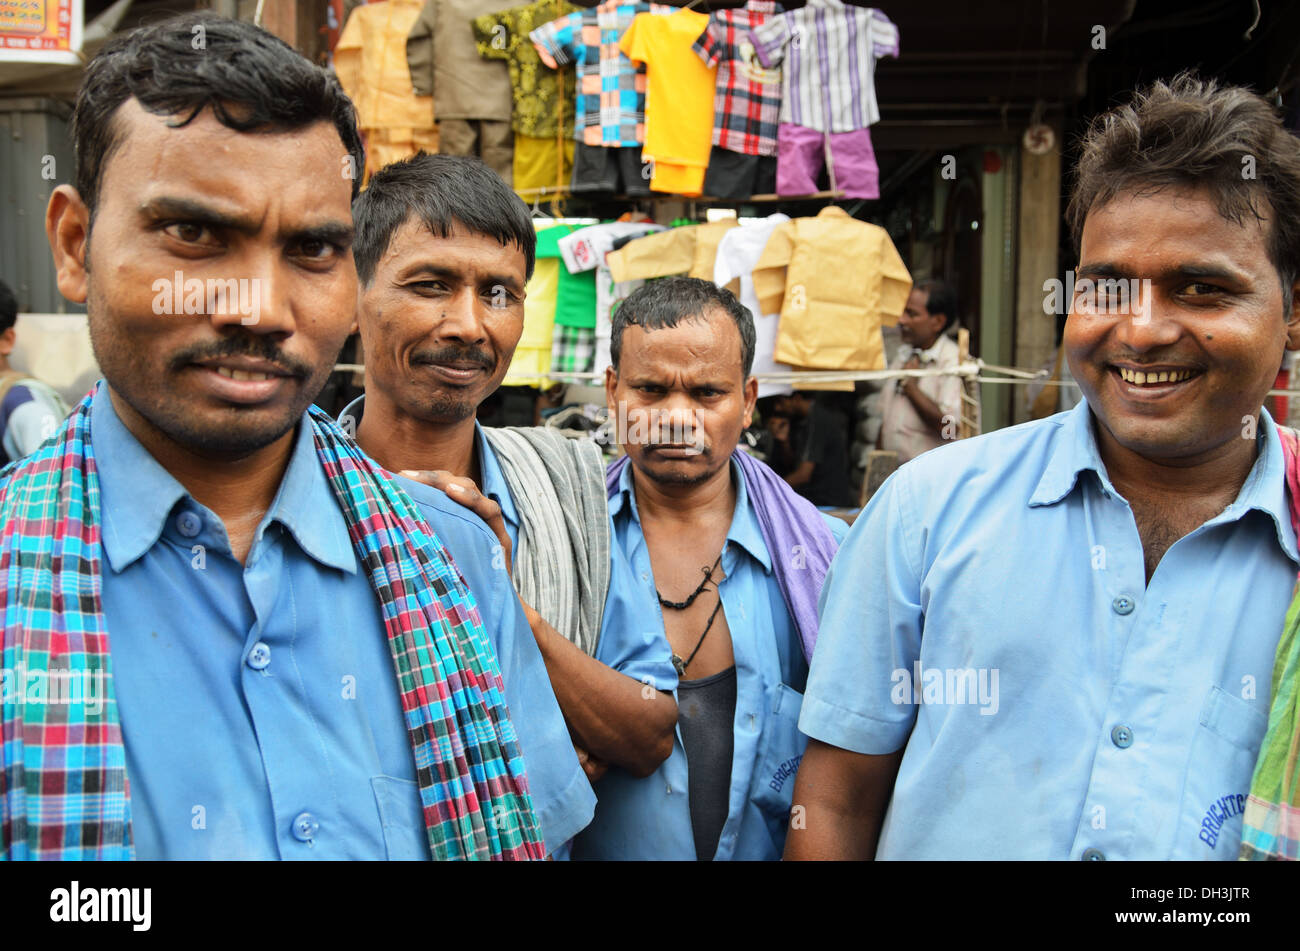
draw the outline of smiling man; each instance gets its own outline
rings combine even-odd
[[[546,676],[505,572],[491,570],[492,534],[440,494],[408,482],[419,505],[311,405],[354,322],[356,289],[350,205],[364,157],[352,106],[332,76],[250,24],[199,14],[165,20],[111,41],[87,67],[73,117],[77,186],[59,185],[48,204],[47,227],[61,293],[87,305],[92,344],[105,377],[52,442],[0,476],[0,610],[3,614],[3,771],[0,775],[0,854],[8,858],[541,858],[551,788],[530,788],[523,757],[558,757],[582,780],[572,749],[533,741],[564,729],[554,698],[519,689]],[[84,684],[79,703],[47,704],[34,688],[67,679]],[[26,672],[25,689],[10,690],[14,670]]]
[[[593,782],[612,767],[640,777],[653,772],[670,752],[676,710],[670,695],[673,676],[667,646],[646,621],[627,561],[611,550],[602,453],[592,440],[569,440],[555,430],[540,427],[485,429],[474,419],[479,404],[500,386],[523,330],[525,286],[533,270],[537,236],[525,205],[495,173],[475,157],[421,154],[378,171],[355,204],[357,268],[361,283],[358,315],[366,366],[366,394],[344,409],[340,421],[355,428],[359,446],[391,471],[410,470],[489,520],[500,539],[499,566],[510,567],[547,674],[528,688],[555,694],[566,721],[549,740],[558,746],[572,744]],[[542,822],[575,833],[596,807],[592,788],[580,773],[567,793],[583,822]],[[529,755],[533,781],[551,781],[550,763]]]
[[[1248,91],[1185,77],[1155,85],[1095,122],[1083,142],[1069,207],[1083,298],[1090,292],[1082,278],[1136,281],[1137,298],[1077,300],[1064,333],[1070,367],[1086,398],[1073,411],[928,452],[889,478],[847,537],[822,594],[822,630],[799,726],[811,737],[793,802],[805,807],[803,829],[791,832],[786,857],[1145,859],[1232,859],[1238,855],[1244,802],[1267,721],[1272,661],[1298,567],[1278,431],[1261,405],[1287,348],[1300,348],[1300,322],[1293,306],[1300,273],[1300,147],[1264,101]]]
[[[679,716],[671,755],[648,777],[612,770],[601,782],[595,819],[574,844],[574,858],[662,860],[769,860],[781,857],[795,772],[806,741],[796,727],[809,656],[817,636],[815,603],[822,579],[846,526],[799,496],[771,469],[736,449],[757,399],[758,383],[751,373],[756,343],[752,314],[729,292],[701,279],[669,278],[649,283],[629,296],[614,313],[605,395],[627,455],[609,468],[608,483],[616,552],[628,561],[641,618],[671,653]]]

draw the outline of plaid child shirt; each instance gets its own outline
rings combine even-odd
[[[619,39],[639,13],[669,14],[675,8],[658,4],[609,0],[595,7],[577,11],[533,29],[530,37],[543,62],[554,69],[574,62],[577,69],[575,139],[588,146],[635,147],[644,143],[646,75],[644,65],[633,64],[619,48]]]
[[[595,355],[596,341],[596,332],[594,328],[567,327],[556,325],[552,340],[552,352],[551,375],[558,377],[574,374],[583,374],[592,372]]]
[[[777,150],[777,135],[781,97],[781,69],[766,69],[757,60],[748,32],[783,10],[774,0],[748,0],[744,8],[724,10],[711,14],[708,26],[693,47],[706,65],[718,67],[713,144],[727,150],[752,155],[773,156]]]

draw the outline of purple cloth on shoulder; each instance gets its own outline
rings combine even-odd
[[[731,456],[738,463],[759,521],[762,536],[768,548],[777,583],[799,635],[805,657],[810,663],[818,632],[818,598],[837,545],[819,510],[809,501],[798,494],[767,465],[738,449]],[[630,461],[626,455],[607,466],[607,495],[612,498],[617,492],[622,471]]]

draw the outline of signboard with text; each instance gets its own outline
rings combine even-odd
[[[20,62],[74,64],[81,62],[78,54],[82,40],[83,6],[82,0],[0,0],[0,62]]]

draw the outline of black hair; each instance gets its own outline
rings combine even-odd
[[[352,251],[361,284],[368,285],[395,232],[414,215],[437,237],[448,237],[457,222],[469,231],[493,238],[503,246],[515,243],[525,254],[527,278],[533,275],[536,251],[536,230],[526,206],[495,172],[476,157],[419,153],[414,157],[385,166],[372,176],[367,187],[352,203],[356,231]]]
[[[16,296],[10,287],[4,282],[0,280],[0,332],[4,332],[15,325],[18,311]]]
[[[613,312],[610,348],[611,363],[617,373],[621,354],[622,333],[627,326],[636,325],[647,331],[676,327],[681,320],[705,317],[709,310],[716,308],[726,313],[736,325],[741,339],[743,377],[747,379],[751,373],[756,347],[756,334],[752,314],[730,291],[711,282],[690,277],[674,277],[650,281],[631,293]]]
[[[1292,285],[1300,274],[1300,142],[1284,127],[1277,109],[1251,90],[1182,72],[1168,82],[1158,81],[1134,93],[1129,101],[1093,119],[1081,142],[1067,214],[1076,255],[1079,250],[1087,214],[1125,192],[1146,196],[1170,188],[1206,188],[1221,217],[1240,226],[1248,220],[1267,221],[1267,252],[1280,280],[1285,314],[1292,312]]]
[[[152,114],[178,117],[171,125],[183,128],[208,107],[223,125],[240,132],[299,129],[322,120],[332,122],[351,158],[352,174],[354,198],[357,193],[365,160],[355,109],[332,73],[314,64],[273,35],[251,24],[204,11],[177,15],[138,28],[108,42],[88,64],[78,91],[71,126],[76,159],[75,186],[93,216],[105,164],[121,142],[122,134],[114,118],[117,109],[131,98]]]
[[[927,294],[926,310],[932,315],[942,313],[945,317],[945,322],[940,334],[945,333],[955,322],[958,316],[956,291],[952,286],[943,280],[934,279],[920,282],[916,285],[916,289]]]

